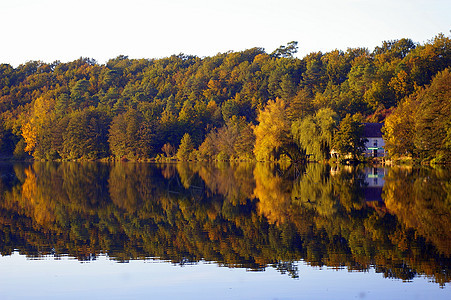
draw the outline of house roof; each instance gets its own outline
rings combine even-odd
[[[383,124],[381,123],[364,123],[364,137],[367,138],[369,137],[374,138],[380,138],[382,137],[382,133],[381,131]]]

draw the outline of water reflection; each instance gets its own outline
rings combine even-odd
[[[189,264],[204,260],[226,266],[262,270],[270,266],[293,277],[299,276],[295,261],[303,260],[312,265],[365,271],[372,267],[386,276],[409,280],[418,275],[425,275],[442,285],[450,281],[451,252],[451,176],[449,171],[440,169],[331,167],[319,164],[281,166],[272,164],[145,164],[123,163],[110,164],[92,163],[38,163],[27,165],[1,165],[0,235],[2,255],[10,255],[16,249],[30,257],[68,255],[84,260],[92,260],[102,253],[118,261],[155,257],[179,264]]]
[[[374,201],[379,202],[383,201],[382,197],[382,193],[385,182],[385,169],[383,168],[371,167],[373,168],[365,168],[365,188],[364,186],[365,200],[368,202],[372,202]]]

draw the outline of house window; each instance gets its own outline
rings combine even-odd
[[[377,140],[374,140],[373,146],[374,145],[376,148],[378,144]]]

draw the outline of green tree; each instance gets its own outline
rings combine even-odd
[[[107,115],[102,111],[94,109],[86,109],[82,111],[76,111],[70,115],[67,127],[63,135],[62,151],[61,156],[65,159],[96,159],[105,157],[109,154],[108,139],[108,128],[110,121]]]
[[[302,60],[305,61],[306,67],[306,71],[302,75],[301,86],[313,95],[316,93],[322,93],[327,85],[326,69],[323,63],[322,57],[323,55],[321,52],[311,53]]]
[[[189,160],[190,156],[190,155],[194,150],[194,145],[191,139],[191,136],[187,133],[185,133],[180,142],[180,144],[177,153],[177,158],[181,161],[185,161]]]
[[[300,147],[305,149],[307,154],[313,155],[313,159],[318,160],[324,160],[330,158],[330,154],[333,138],[333,134],[336,129],[338,116],[335,112],[328,108],[321,109],[313,116],[309,116],[303,119],[300,119],[292,123],[292,133],[295,140],[299,143]]]
[[[73,110],[78,109],[85,107],[90,96],[88,90],[89,85],[89,81],[85,79],[84,79],[77,81],[74,85],[71,90],[71,107]]]
[[[362,119],[361,115],[357,114],[352,116],[348,113],[345,118],[340,122],[339,129],[335,135],[333,139],[333,149],[339,153],[343,156],[351,155],[351,159],[356,160],[361,154],[365,148],[365,142],[367,141],[363,136],[364,124],[362,123]]]
[[[288,43],[287,46],[281,46],[271,53],[271,56],[277,58],[293,58],[294,54],[296,54],[298,50],[298,42],[296,41],[292,41]]]

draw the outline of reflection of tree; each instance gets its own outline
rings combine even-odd
[[[110,175],[108,180],[109,194],[113,203],[129,212],[135,212],[141,207],[144,202],[153,198],[153,193],[154,185],[152,181],[152,169],[148,168],[146,165],[133,163],[116,163],[111,169]]]
[[[55,220],[55,204],[41,188],[39,184],[37,176],[30,166],[21,170],[23,183],[14,187],[11,192],[8,193],[9,197],[5,197],[6,203],[9,207],[14,207],[22,214],[30,216],[37,224],[50,226]]]
[[[256,182],[256,186],[254,192],[255,197],[259,199],[258,206],[258,213],[265,216],[270,223],[285,223],[287,221],[287,212],[289,212],[290,200],[292,186],[292,182],[285,180],[274,171],[277,166],[273,164],[257,164],[254,171],[254,175]]]
[[[407,228],[412,228],[419,234],[434,244],[440,252],[447,256],[451,256],[451,177],[449,169],[442,169],[434,171],[402,168],[395,168],[390,170],[386,178],[386,183],[384,187],[385,202],[389,211],[397,216],[399,221],[404,224]]]
[[[336,211],[336,204],[334,200],[338,200],[333,197],[332,190],[332,182],[330,179],[330,172],[324,165],[318,164],[309,164],[304,174],[297,183],[293,186],[292,199],[297,205],[312,209],[313,209],[322,216],[333,215]]]
[[[14,166],[15,180],[2,175],[0,205],[0,252],[7,255],[15,248],[28,255],[56,254],[69,254],[81,259],[92,259],[104,251],[112,258],[123,261],[139,258],[156,257],[182,264],[205,260],[232,267],[242,267],[258,270],[271,266],[296,278],[297,274],[295,262],[302,259],[312,265],[365,270],[373,266],[386,276],[408,280],[419,274],[430,276],[442,284],[450,281],[449,232],[450,209],[449,204],[449,173],[438,170],[419,170],[391,169],[387,176],[384,191],[386,207],[374,207],[363,200],[363,174],[359,169],[351,168],[331,172],[329,167],[319,164],[310,164],[304,167],[241,163],[234,165],[222,162],[205,164],[151,164],[117,163],[111,165],[96,163],[37,163],[27,166],[18,165]],[[12,173],[12,168],[6,168],[6,172]]]
[[[95,209],[102,205],[109,200],[107,186],[109,168],[103,164],[94,164],[84,162],[75,164],[69,163],[60,164],[60,169],[53,172],[57,177],[61,177],[63,191],[67,196],[67,200],[73,203],[82,203],[86,209],[91,208]],[[45,166],[45,164],[35,164],[35,172],[44,173],[44,178],[49,177],[46,173],[39,170],[40,167]],[[49,197],[53,191],[49,190]]]
[[[199,170],[199,175],[205,183],[211,193],[215,194],[219,194],[224,197],[226,202],[230,202],[234,205],[245,204],[252,193],[255,185],[253,174],[254,164],[252,163],[236,163],[232,166],[225,162],[218,162],[216,163],[202,166]]]

